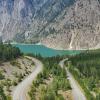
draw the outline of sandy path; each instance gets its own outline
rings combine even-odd
[[[76,81],[72,75],[67,69],[66,67],[66,70],[67,74],[71,87],[72,87],[72,91],[73,99],[76,100],[86,100],[86,98],[82,90],[79,85]],[[65,59],[61,61],[60,61],[59,65],[63,68],[64,66],[64,62],[68,60],[68,58]]]
[[[37,74],[38,74],[42,71],[43,65],[40,61],[36,59],[31,57],[26,57],[28,58],[32,60],[33,60],[33,61],[35,64],[35,68],[34,68],[32,73],[20,83],[18,84],[20,85],[16,86],[12,94],[12,99],[15,100],[29,100],[28,91],[28,90],[32,83],[32,81],[36,78]]]

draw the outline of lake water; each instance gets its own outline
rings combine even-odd
[[[45,47],[46,46],[40,45],[36,45],[30,44],[32,45],[28,44],[23,45],[25,44],[13,44],[13,46],[15,46],[19,48],[22,52],[26,54],[29,53],[35,54],[39,54],[44,57],[50,57],[60,55],[73,55],[78,54],[82,51],[76,50],[57,50]]]

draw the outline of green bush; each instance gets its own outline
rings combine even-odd
[[[2,73],[2,71],[0,71],[0,80],[4,79],[5,77]]]
[[[11,60],[18,57],[22,55],[22,54],[18,48],[16,47],[11,46],[13,45],[7,44],[0,44],[0,60],[5,61]]]
[[[5,96],[3,88],[0,86],[0,100],[7,100],[6,96]]]

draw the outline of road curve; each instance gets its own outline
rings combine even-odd
[[[34,68],[32,73],[20,83],[19,83],[18,87],[17,85],[16,87],[12,93],[12,99],[15,100],[29,100],[28,91],[28,90],[31,85],[33,80],[36,78],[37,74],[38,74],[42,71],[43,65],[40,61],[32,57],[26,57],[28,58],[32,60],[33,60],[33,61],[35,64],[35,68]]]
[[[86,98],[82,90],[79,85],[76,81],[72,75],[67,69],[66,67],[66,70],[67,74],[71,87],[72,87],[72,91],[73,99],[76,100],[86,100]],[[60,62],[59,64],[63,69],[64,65],[65,67],[64,62],[68,60],[68,58],[65,59],[61,61]]]

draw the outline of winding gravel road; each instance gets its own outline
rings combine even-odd
[[[76,100],[86,100],[86,98],[82,90],[79,85],[76,81],[72,75],[67,69],[66,67],[66,70],[67,74],[71,87],[72,87],[72,91],[73,99]],[[61,61],[60,62],[59,64],[63,69],[64,65],[65,67],[64,62],[68,60],[68,58],[65,59]]]
[[[36,78],[37,74],[38,74],[42,71],[43,65],[40,61],[32,57],[26,57],[28,58],[32,60],[33,60],[33,61],[35,64],[35,68],[34,68],[32,73],[25,79],[20,83],[19,83],[18,87],[17,85],[12,94],[12,99],[15,100],[29,100],[28,92],[29,88],[31,85],[33,80]]]

